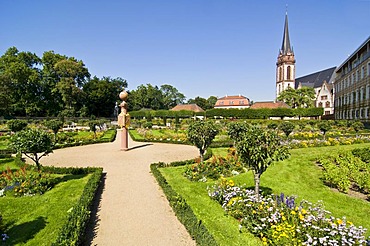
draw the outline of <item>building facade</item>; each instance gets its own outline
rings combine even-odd
[[[285,21],[283,39],[282,45],[277,59],[276,68],[276,97],[277,99],[281,92],[289,88],[294,88],[295,82],[295,58],[293,50],[290,43],[289,33],[288,26],[288,17],[287,12],[285,16]]]
[[[216,103],[214,107],[215,108],[249,108],[250,106],[250,102],[248,98],[244,96],[240,95],[236,95],[238,96],[227,96],[219,98]]]
[[[333,84],[335,77],[335,73],[336,67],[332,67],[327,69],[323,70],[304,76],[295,79],[295,88],[297,89],[303,87],[309,87],[314,88],[316,97],[314,103],[316,107],[322,107],[324,110],[324,115],[334,115],[334,93]]]
[[[370,35],[365,42],[360,45],[358,49],[341,64],[336,71],[336,77],[334,82],[335,94],[335,101],[334,105],[335,109],[335,119],[347,119],[368,121],[370,118]]]

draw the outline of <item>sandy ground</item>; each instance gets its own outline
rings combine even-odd
[[[196,245],[189,235],[184,227],[177,219],[162,191],[150,172],[150,164],[158,161],[169,162],[194,158],[198,155],[197,149],[191,146],[156,143],[152,144],[133,142],[130,138],[128,151],[120,151],[120,134],[117,134],[116,142],[61,149],[41,159],[42,165],[67,166],[79,166],[83,167],[92,166],[103,167],[106,176],[100,199],[98,202],[94,225],[91,231],[91,242],[87,245],[159,245],[163,246],[170,245]]]

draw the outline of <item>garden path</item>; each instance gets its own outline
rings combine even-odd
[[[102,167],[106,176],[96,215],[96,224],[93,230],[90,245],[153,245],[169,246],[176,245],[196,245],[189,235],[184,227],[177,219],[161,189],[150,172],[150,164],[158,161],[169,162],[194,158],[198,155],[197,149],[191,146],[159,143],[149,144],[135,142],[129,139],[129,151],[120,151],[120,134],[117,134],[116,140],[112,143],[97,144],[56,150],[51,154],[42,159],[42,165],[67,166],[77,166],[82,167],[93,166]]]

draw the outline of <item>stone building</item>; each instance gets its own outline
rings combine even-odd
[[[338,68],[336,71],[336,77],[334,82],[335,94],[335,119],[347,119],[368,121],[370,118],[370,35]]]

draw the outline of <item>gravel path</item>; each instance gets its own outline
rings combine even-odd
[[[162,191],[150,172],[150,164],[159,161],[167,162],[195,158],[198,154],[196,147],[181,145],[156,143],[152,144],[140,143],[129,140],[129,151],[120,151],[120,134],[117,134],[116,142],[61,149],[41,159],[43,165],[66,166],[79,166],[83,167],[92,166],[103,167],[106,174],[100,201],[97,210],[95,227],[93,230],[90,245],[159,245],[164,246],[171,245],[196,245],[187,232],[183,225],[178,221]]]

